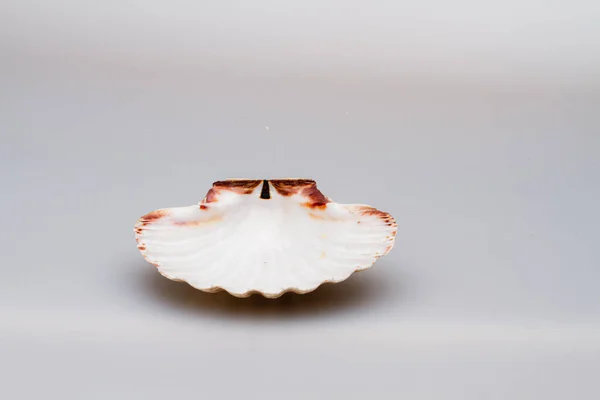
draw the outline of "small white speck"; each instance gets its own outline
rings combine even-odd
[[[349,115],[349,112],[347,111],[344,112],[346,113],[344,114]]]
[[[269,126],[265,126],[265,129],[268,130],[269,130]]]

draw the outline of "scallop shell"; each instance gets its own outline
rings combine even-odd
[[[391,215],[366,205],[336,203],[320,192],[314,179],[280,179],[264,180],[230,179],[215,182],[202,201],[196,205],[161,209],[149,213],[140,218],[135,225],[135,234],[140,252],[147,261],[156,266],[159,272],[168,279],[186,282],[195,288],[207,292],[226,291],[235,297],[248,297],[255,292],[269,298],[277,298],[286,292],[309,293],[324,283],[337,283],[345,280],[355,272],[367,269],[393,248],[398,225]]]

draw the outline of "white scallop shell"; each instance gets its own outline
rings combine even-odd
[[[162,275],[172,280],[183,281],[200,290],[210,292],[224,290],[237,297],[246,297],[255,292],[269,298],[276,298],[287,292],[306,293],[314,290],[324,283],[336,283],[347,279],[352,273],[371,267],[379,257],[387,254],[393,248],[397,227],[396,222],[389,214],[365,205],[346,205],[333,202],[318,190],[314,181],[305,179],[253,180],[231,179],[215,182],[201,203],[192,206],[160,209],[141,217],[134,226],[139,249],[146,260],[155,266]]]

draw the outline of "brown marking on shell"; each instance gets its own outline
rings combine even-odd
[[[218,201],[217,198],[219,193],[217,189],[212,188],[210,189],[209,189],[203,201],[201,202],[206,203],[210,203]]]
[[[169,214],[170,213],[166,210],[155,210],[141,217],[142,220],[147,221],[152,221],[157,220]]]
[[[305,205],[305,206],[310,208],[317,209],[325,209],[327,205],[327,203],[312,203],[308,202],[303,204]]]
[[[207,210],[208,208],[206,205],[202,204],[201,204],[199,208],[201,209],[199,210]]]
[[[139,235],[142,234],[143,230],[144,229],[140,227],[136,227],[135,229],[135,233]]]
[[[314,219],[320,220],[324,220],[325,218],[324,216],[315,214],[315,213],[310,212],[308,213],[309,217],[310,217]]]
[[[233,179],[231,180],[217,181],[213,183],[213,187],[210,189],[208,191],[201,203],[205,204],[210,203],[217,202],[221,190],[226,190],[234,192],[238,194],[247,195],[252,193],[262,182],[262,180],[237,180]]]
[[[323,211],[321,209],[312,207],[310,205],[306,204],[305,205],[305,206],[313,208],[311,209],[313,210],[308,212],[308,216],[313,219],[323,221],[339,221],[339,220]]]
[[[139,219],[141,226],[146,226],[170,214],[168,210],[155,210],[143,216]]]
[[[303,189],[311,187],[316,187],[316,181],[309,179],[275,179],[269,181],[279,195],[286,197],[299,193]]]
[[[230,179],[232,180],[218,181],[214,182],[213,185],[214,188],[223,189],[233,191],[239,194],[251,194],[262,182],[262,180],[251,180],[239,179],[241,180],[234,179]]]
[[[175,220],[174,225],[179,226],[197,226],[211,223],[216,222],[221,220],[223,218],[220,216],[215,216],[215,217],[208,219],[202,220],[182,221],[176,221]]]
[[[392,227],[396,227],[397,225],[395,220],[389,213],[378,210],[376,208],[368,206],[359,206],[356,210],[361,214],[367,216],[373,216],[378,218],[388,226]]]
[[[384,220],[391,216],[387,213],[368,206],[363,206],[362,208],[361,206],[361,211],[362,215],[372,216],[376,216]]]
[[[321,191],[317,189],[316,185],[311,185],[313,186],[306,187],[302,190],[301,194],[308,199],[308,205],[312,208],[325,208],[330,199],[323,195]]]
[[[148,254],[142,251],[146,250],[146,248],[144,243],[140,243],[139,237],[136,236],[136,241],[138,244],[138,248],[141,252],[141,254],[145,260],[146,261],[158,269],[159,268],[159,264],[148,259],[147,255]],[[170,277],[167,278],[171,279]]]

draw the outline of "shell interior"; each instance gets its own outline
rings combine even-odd
[[[279,179],[265,180],[229,179],[215,182],[201,202],[192,206],[160,209],[145,215],[136,222],[135,231],[138,247],[145,259],[156,267],[163,276],[176,281],[184,281],[196,288],[208,292],[224,290],[237,297],[246,297],[253,293],[259,293],[266,297],[275,298],[286,292],[307,293],[327,282],[334,283],[347,279],[352,273],[371,267],[379,257],[386,255],[394,246],[397,224],[392,216],[367,205],[337,204],[318,190],[315,181],[308,179]]]

